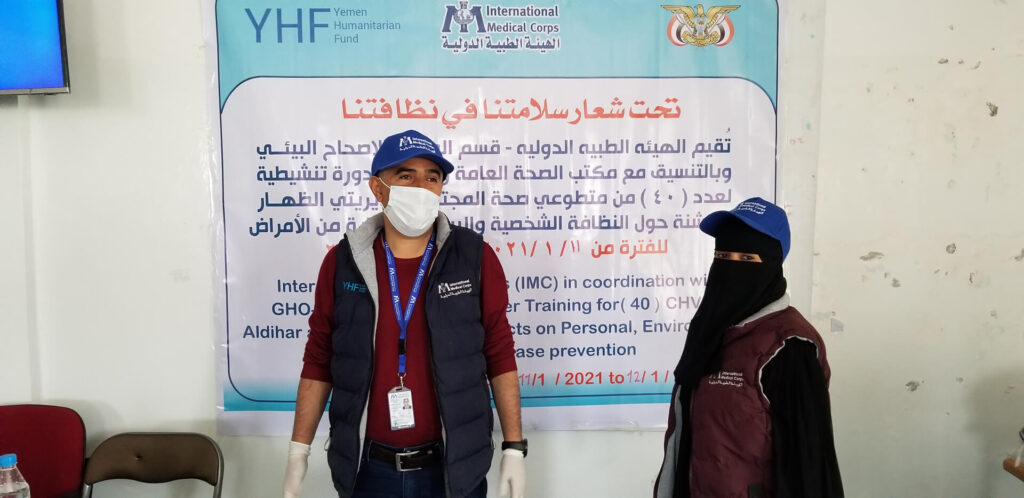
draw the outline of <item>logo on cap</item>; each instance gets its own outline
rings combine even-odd
[[[749,211],[754,213],[758,215],[763,215],[768,207],[763,204],[751,201],[745,201],[736,207],[733,211]]]
[[[399,150],[403,151],[414,148],[422,149],[432,153],[437,154],[437,151],[433,145],[433,144],[426,140],[410,136],[404,136],[399,139]]]

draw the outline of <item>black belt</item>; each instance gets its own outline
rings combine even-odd
[[[387,463],[394,464],[397,471],[401,472],[420,469],[442,461],[443,455],[440,443],[435,443],[410,449],[398,449],[385,446],[369,440],[368,454],[370,458]]]

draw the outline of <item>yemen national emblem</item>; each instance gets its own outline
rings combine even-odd
[[[728,16],[730,12],[737,10],[740,6],[736,5],[726,6],[712,6],[706,12],[702,4],[698,4],[694,7],[684,6],[662,5],[662,7],[674,14],[668,25],[668,36],[671,42],[677,46],[692,45],[700,47],[710,45],[723,46],[729,43],[732,39],[734,31],[732,22]]]

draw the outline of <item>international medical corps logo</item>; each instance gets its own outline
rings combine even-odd
[[[470,25],[476,23],[476,32],[481,33],[487,32],[486,31],[480,6],[469,7],[468,0],[460,0],[458,9],[452,5],[446,5],[446,12],[442,32],[446,33],[451,32],[451,24],[453,20],[458,25],[460,33],[467,33]]]
[[[444,299],[459,295],[471,293],[473,288],[471,281],[467,279],[462,281],[452,282],[443,282],[438,285],[438,291],[440,295],[440,298]]]
[[[741,7],[737,5],[725,6],[713,6],[705,11],[703,4],[698,4],[694,7],[684,6],[662,5],[662,7],[674,14],[668,25],[667,34],[670,41],[677,46],[691,45],[701,47],[712,45],[717,46],[724,46],[732,40],[734,33],[733,23],[729,17],[729,13]]]
[[[720,372],[709,376],[705,379],[708,385],[720,385],[728,387],[742,387],[744,380],[743,373],[741,372],[720,371]]]
[[[489,51],[496,54],[520,52],[547,53],[561,50],[561,7],[557,2],[550,5],[540,5],[510,6],[488,3],[473,6],[469,0],[459,0],[458,5],[444,4],[444,15],[440,30],[442,48],[457,54],[479,51]]]
[[[411,136],[403,136],[399,138],[399,150],[403,151],[414,148],[424,150],[436,154],[438,153],[434,146],[429,142],[420,138]]]
[[[734,211],[749,211],[759,215],[765,214],[767,207],[765,204],[754,201],[745,201],[735,208]]]

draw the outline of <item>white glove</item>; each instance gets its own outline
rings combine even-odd
[[[526,472],[523,452],[516,449],[506,449],[502,451],[502,458],[500,466],[499,483],[499,496],[508,496],[511,498],[524,498],[526,479]]]
[[[284,498],[299,498],[302,487],[302,482],[306,473],[308,465],[308,457],[310,453],[310,445],[305,444],[294,441],[289,442],[289,448],[287,464],[285,471],[283,494]]]

